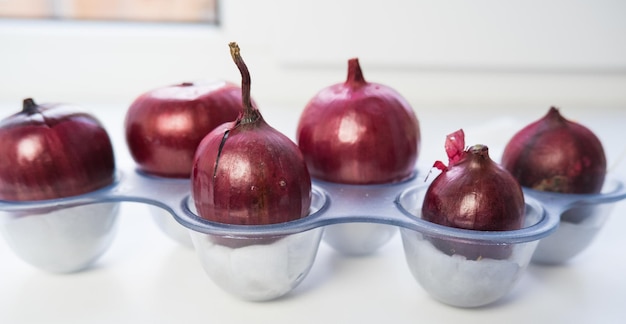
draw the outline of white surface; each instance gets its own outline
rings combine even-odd
[[[623,73],[626,66],[626,43],[621,41],[626,25],[622,14],[626,9],[626,3],[613,0],[553,0],[549,2],[538,0],[476,0],[469,2],[462,0],[435,1],[429,0],[338,0],[293,1],[277,0],[282,12],[276,18],[278,59],[287,64],[335,64],[347,57],[360,56],[373,64],[404,68],[408,66],[449,69],[462,68],[477,69],[602,70],[619,68]],[[321,16],[324,24],[318,24]]]
[[[451,105],[466,104],[499,105],[512,103],[577,105],[598,104],[626,104],[626,21],[624,17],[626,2],[618,0],[553,0],[549,2],[538,0],[476,0],[472,1],[394,0],[381,1],[375,0],[222,0],[219,4],[221,26],[105,23],[80,23],[63,21],[21,22],[0,19],[0,99],[15,103],[25,97],[33,97],[38,101],[97,102],[130,102],[141,92],[164,85],[204,78],[224,78],[238,81],[239,75],[230,58],[227,44],[230,40],[239,42],[245,59],[258,82],[251,88],[258,103],[301,106],[322,87],[345,80],[348,59],[354,56],[360,57],[366,79],[391,85],[405,95],[410,102]]]
[[[108,252],[89,270],[69,275],[56,275],[43,272],[24,263],[11,252],[5,242],[0,240],[0,323],[307,323],[493,323],[619,323],[623,321],[626,296],[626,259],[624,255],[626,220],[626,202],[621,201],[616,207],[602,232],[591,247],[566,265],[554,267],[531,265],[511,294],[495,304],[477,309],[454,308],[437,302],[422,289],[408,271],[399,234],[374,255],[357,258],[342,257],[322,242],[311,272],[294,291],[279,300],[259,303],[242,301],[222,291],[205,274],[194,252],[178,245],[161,233],[151,218],[146,206],[128,203],[122,204],[118,234]],[[465,128],[467,144],[483,143],[490,146],[493,158],[497,159],[506,141],[519,127],[542,116],[548,107],[509,107],[501,112],[475,109],[471,107],[450,107],[446,110],[459,112],[444,117],[439,110],[415,107],[422,126],[423,143],[420,164],[429,165],[436,159],[445,159],[443,144],[445,135],[461,127]],[[587,110],[561,110],[565,116],[582,122],[595,131],[605,145],[609,161],[624,160],[624,123],[626,119],[626,106],[610,109],[591,107]],[[86,109],[90,110],[104,122],[114,140],[119,166],[128,167],[132,165],[123,140],[122,122],[125,106],[86,105]],[[261,110],[270,124],[293,138],[299,109],[281,109],[263,106]],[[5,116],[19,109],[13,103],[0,106],[1,115]],[[626,180],[626,161],[622,161],[612,169]]]

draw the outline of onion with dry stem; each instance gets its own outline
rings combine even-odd
[[[202,140],[195,155],[192,170],[192,192],[195,205],[200,217],[216,222],[243,225],[260,225],[286,222],[301,218],[308,214],[311,201],[311,179],[301,153],[296,145],[287,137],[267,124],[256,107],[250,101],[250,75],[236,43],[230,43],[231,54],[242,75],[242,97],[244,109],[236,120],[217,127]]]

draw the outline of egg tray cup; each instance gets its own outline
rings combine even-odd
[[[25,261],[44,270],[63,273],[78,271],[90,265],[104,252],[113,239],[119,204],[123,202],[137,202],[149,205],[158,224],[168,235],[183,228],[189,235],[181,239],[191,241],[205,271],[214,283],[226,291],[244,300],[267,301],[285,295],[305,279],[314,262],[321,239],[346,255],[363,255],[373,252],[388,241],[399,228],[408,267],[418,283],[434,298],[446,304],[461,307],[476,307],[489,304],[505,296],[514,286],[532,260],[544,263],[559,263],[565,261],[559,253],[570,241],[571,237],[553,235],[567,213],[575,213],[578,224],[585,225],[603,223],[589,218],[606,218],[608,213],[605,207],[626,197],[626,190],[621,180],[608,177],[604,193],[592,195],[560,195],[524,189],[526,208],[525,224],[521,230],[490,232],[459,229],[443,226],[422,220],[419,216],[424,195],[429,184],[416,171],[410,179],[399,183],[375,185],[346,185],[313,180],[311,211],[305,218],[285,223],[266,225],[231,225],[207,221],[196,214],[190,191],[191,185],[189,179],[169,179],[147,175],[135,170],[119,170],[115,182],[108,187],[86,194],[67,198],[29,202],[0,201],[0,231],[16,254]]]

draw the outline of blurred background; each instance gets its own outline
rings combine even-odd
[[[534,106],[542,113],[551,105],[587,108],[626,109],[626,2],[617,0],[511,0],[507,1],[487,0],[389,0],[385,1],[363,0],[181,0],[177,1],[155,0],[0,0],[0,104],[18,109],[24,97],[34,97],[40,102],[104,103],[126,107],[139,94],[159,86],[202,79],[226,79],[239,82],[239,74],[229,55],[227,42],[237,41],[252,74],[252,91],[259,104],[301,109],[320,88],[345,80],[347,60],[352,57],[359,58],[367,80],[392,86],[402,93],[418,110],[464,106],[505,111]]]

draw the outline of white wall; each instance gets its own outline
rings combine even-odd
[[[230,59],[227,42],[238,41],[253,77],[253,95],[261,105],[277,105],[299,109],[322,87],[344,80],[346,60],[352,57],[359,57],[367,79],[392,86],[401,92],[418,108],[459,106],[505,107],[538,106],[542,112],[548,105],[626,109],[626,2],[615,0],[542,1],[452,0],[445,1],[425,0],[299,0],[223,0],[220,7],[222,23],[220,27],[56,22],[0,21],[0,102],[19,104],[24,97],[34,97],[40,101],[116,103],[123,107],[141,93],[157,86],[203,78],[223,78],[239,82],[238,72]]]

